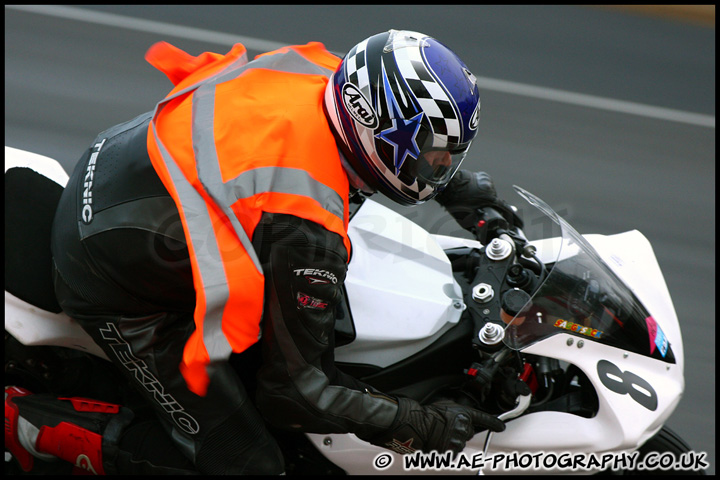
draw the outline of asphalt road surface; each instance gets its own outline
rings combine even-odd
[[[143,54],[155,41],[166,40],[195,55],[207,50],[224,53],[242,36],[251,56],[280,45],[321,41],[333,52],[343,53],[366,36],[392,28],[415,30],[435,36],[457,52],[479,79],[482,102],[480,133],[464,166],[490,172],[501,195],[514,203],[522,202],[510,188],[515,183],[542,197],[582,233],[612,234],[638,228],[652,243],[676,307],[685,345],[686,394],[668,424],[697,450],[707,452],[712,474],[715,468],[715,27],[607,10],[564,6],[339,7],[265,6],[192,7],[86,6],[79,8],[32,7],[28,10],[5,7],[5,144],[54,157],[70,172],[83,150],[99,131],[149,110],[171,89],[168,80],[144,61]],[[459,234],[458,227],[445,220],[438,206],[429,205],[414,209],[394,208],[434,232]]]

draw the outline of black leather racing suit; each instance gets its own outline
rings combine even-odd
[[[146,147],[149,113],[100,134],[77,164],[60,202],[53,228],[52,246],[56,292],[61,307],[81,324],[156,412],[164,428],[176,445],[202,474],[248,474],[281,473],[285,467],[277,443],[264,426],[262,417],[275,426],[319,433],[352,431],[368,438],[389,428],[397,413],[396,403],[372,392],[371,388],[337,370],[333,360],[335,307],[341,299],[348,257],[340,237],[316,224],[293,216],[264,214],[252,240],[265,271],[265,311],[262,328],[262,363],[257,376],[257,412],[239,375],[228,363],[215,366],[206,398],[189,392],[178,368],[186,340],[194,329],[193,315],[195,299],[189,256],[176,206],[151,166]],[[133,461],[105,469],[132,474]],[[152,451],[138,453],[151,457]]]

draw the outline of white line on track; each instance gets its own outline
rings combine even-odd
[[[6,5],[5,8],[102,25],[219,44],[229,46],[235,43],[242,43],[250,50],[268,51],[283,47],[284,43],[184,26],[120,15],[97,12],[79,8],[54,5]],[[590,95],[577,93],[484,77],[477,77],[479,87],[483,89],[586,107],[706,127],[715,128],[715,116],[694,113]]]

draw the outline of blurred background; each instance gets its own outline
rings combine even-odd
[[[5,6],[5,144],[54,157],[70,172],[83,151],[100,131],[150,110],[172,87],[167,79],[143,60],[144,53],[153,43],[164,39],[194,55],[207,51],[226,53],[234,42],[244,42],[251,56],[283,45],[321,41],[331,51],[342,55],[361,39],[390,28],[414,30],[434,36],[456,52],[478,78],[482,103],[479,134],[463,166],[492,174],[501,197],[520,205],[511,185],[519,185],[544,199],[582,233],[614,234],[637,228],[651,241],[677,309],[685,345],[686,393],[668,424],[698,451],[706,451],[711,465],[708,474],[715,470],[715,6],[441,6],[127,6],[85,5],[81,7],[45,6]],[[464,234],[434,203],[417,208],[403,208],[382,202],[435,233]]]

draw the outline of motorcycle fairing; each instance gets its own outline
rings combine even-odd
[[[554,238],[530,242],[537,248],[537,256],[548,265],[578,255],[578,244],[591,253],[580,257],[585,261],[589,258],[603,266],[596,269],[603,275],[602,279],[625,284],[623,299],[637,303],[630,317],[637,328],[626,336],[632,340],[628,343],[600,341],[592,337],[546,324],[543,333],[525,343],[510,343],[524,353],[552,358],[577,366],[588,378],[598,394],[598,410],[590,419],[561,411],[542,411],[526,414],[507,422],[505,432],[493,434],[486,459],[500,452],[616,453],[634,451],[658,431],[676,408],[684,390],[684,358],[679,323],[662,274],[649,242],[637,230],[610,236],[587,235],[565,240],[565,252],[561,249],[563,238]],[[405,474],[401,455],[367,444],[351,434],[327,435],[307,434],[316,448],[331,461],[348,472],[359,473],[378,473],[372,462],[379,454],[389,454],[394,458],[389,467],[382,470],[383,474]],[[479,247],[477,242],[441,236],[431,236],[444,249],[463,246]],[[468,442],[464,453],[470,456],[483,452],[486,432],[481,432]],[[665,357],[658,353],[658,345],[652,337],[654,323],[670,346]],[[378,224],[386,225],[405,221],[393,218],[396,214],[386,209],[373,212],[384,217],[373,220]],[[418,317],[418,328],[421,321],[428,321],[424,331],[437,331],[437,318]],[[361,332],[368,332],[360,327],[367,317],[355,314],[355,306],[351,303],[355,324]],[[343,360],[352,363],[362,359],[349,351]],[[445,470],[443,474],[468,474],[469,470]],[[413,291],[413,282],[408,280],[401,285],[409,291]],[[377,354],[384,348],[379,338],[374,350]],[[399,338],[386,346],[391,349],[399,342]],[[577,473],[566,470],[558,472],[543,471],[543,473]],[[486,473],[504,473],[500,468]],[[350,282],[358,270],[348,274]],[[622,346],[632,346],[636,351]]]
[[[411,221],[368,198],[352,219],[349,226],[348,234],[354,247],[345,282],[345,287],[355,331],[355,338],[351,343],[335,348],[336,361],[386,367],[414,354],[431,344],[459,321],[464,305],[462,292],[454,277],[449,259],[432,235]]]

